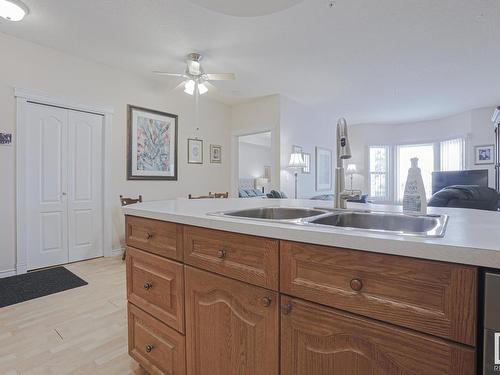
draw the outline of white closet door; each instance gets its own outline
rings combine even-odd
[[[83,112],[69,111],[68,131],[69,135],[68,164],[68,222],[69,260],[70,262],[102,256],[103,252],[102,197],[102,142],[103,116]]]
[[[67,225],[68,221],[67,208],[67,135],[68,111],[63,109],[29,103],[27,117],[29,126],[26,132],[27,136],[27,161],[26,180],[28,216],[27,223],[27,233],[28,269],[34,269],[68,262],[68,235]]]

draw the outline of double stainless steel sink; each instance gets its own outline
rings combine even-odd
[[[443,237],[445,233],[448,215],[423,215],[417,216],[398,213],[370,211],[338,209],[312,208],[280,207],[263,207],[257,208],[213,213],[211,215],[231,217],[255,220],[271,221],[301,225],[324,227],[333,227],[395,234],[405,236],[432,237]]]

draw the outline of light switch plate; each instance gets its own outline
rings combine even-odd
[[[3,146],[8,146],[12,145],[12,133],[1,133],[0,131],[0,145]]]

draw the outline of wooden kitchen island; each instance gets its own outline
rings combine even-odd
[[[476,374],[478,266],[411,256],[312,243],[283,238],[286,234],[277,236],[246,234],[241,231],[202,227],[196,218],[191,226],[188,221],[172,215],[172,221],[148,217],[130,209],[126,217],[128,322],[129,326],[129,353],[149,374],[230,375],[471,375]]]

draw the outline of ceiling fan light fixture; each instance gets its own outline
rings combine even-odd
[[[198,91],[200,95],[202,95],[208,92],[208,89],[204,83],[199,83],[198,86]]]
[[[18,0],[0,0],[0,17],[10,21],[20,21],[29,13],[29,9],[25,4]]]
[[[193,80],[188,80],[187,82],[186,80],[184,92],[190,95],[194,95],[195,87],[195,81]]]

